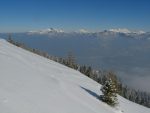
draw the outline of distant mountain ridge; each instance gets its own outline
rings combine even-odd
[[[47,29],[39,30],[35,31],[31,31],[27,32],[27,34],[32,35],[47,35],[52,36],[50,35],[56,36],[58,35],[60,37],[58,34],[61,34],[62,37],[68,35],[68,36],[75,35],[80,35],[82,38],[81,34],[82,35],[93,37],[101,38],[116,37],[123,37],[121,36],[129,38],[142,39],[150,39],[150,32],[145,32],[141,30],[139,31],[131,31],[125,28],[123,29],[119,28],[117,29],[113,29],[94,32],[83,29],[80,29],[79,31],[67,32],[63,31],[65,30],[59,29],[49,28]]]
[[[60,29],[48,28],[49,29],[45,29],[36,31],[30,31],[27,33],[32,34],[42,34],[55,33],[63,33],[64,31]]]

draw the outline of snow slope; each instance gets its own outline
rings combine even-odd
[[[118,108],[111,108],[106,104],[98,100],[97,98],[101,93],[99,90],[101,86],[97,83],[78,72],[55,62],[34,54],[22,49],[10,44],[4,40],[0,39],[0,113],[121,113],[122,110],[125,113],[150,113],[150,109],[144,107],[131,102],[119,96],[118,96],[120,104]]]

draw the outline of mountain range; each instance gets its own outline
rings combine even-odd
[[[141,30],[139,31],[131,31],[125,28],[123,29],[119,29],[121,28],[115,29],[105,30],[97,32],[93,32],[83,29],[78,30],[80,31],[66,32],[64,30],[60,29],[49,28],[47,29],[39,30],[35,31],[31,31],[27,32],[29,35],[33,35],[37,34],[42,35],[60,34],[62,35],[64,34],[69,35],[76,34],[93,35],[97,37],[114,37],[119,35],[120,36],[125,35],[126,37],[133,38],[137,38],[141,39],[145,38],[149,39],[150,38],[150,34],[149,32],[145,32]]]

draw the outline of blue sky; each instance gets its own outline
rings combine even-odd
[[[141,30],[150,31],[150,1],[148,0],[1,0],[0,3],[0,32],[21,32],[46,28],[52,27],[55,28],[60,28],[69,31],[77,30],[82,28],[96,31],[105,29],[116,28],[127,28],[133,30]]]

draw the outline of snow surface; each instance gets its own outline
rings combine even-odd
[[[0,113],[123,113],[150,113],[150,109],[136,104],[129,101],[119,96],[118,95],[119,101],[119,106],[116,108],[112,108],[106,104],[98,100],[97,97],[101,94],[100,90],[99,90],[101,86],[97,83],[89,78],[83,75],[79,72],[52,61],[22,49],[10,44],[4,40],[0,39]]]

